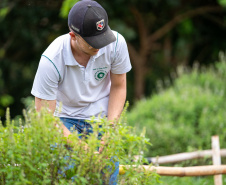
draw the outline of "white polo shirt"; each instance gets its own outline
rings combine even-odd
[[[110,71],[115,74],[121,74],[126,73],[131,70],[131,66],[127,46],[124,37],[117,32],[113,31],[116,37],[116,41],[99,50],[99,52],[95,55],[90,57],[86,68],[78,63],[73,56],[70,43],[70,35],[66,34],[59,37],[53,41],[43,54],[40,61],[34,81],[31,94],[39,98],[47,100],[57,100],[57,106],[54,116],[81,119],[90,119],[90,117],[107,116],[108,104],[111,83],[110,78]]]

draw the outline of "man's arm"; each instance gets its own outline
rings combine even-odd
[[[48,107],[49,111],[52,113],[54,113],[56,106],[56,100],[45,100],[35,97],[35,107],[37,112],[40,112],[41,108],[44,107]]]
[[[35,107],[37,112],[40,112],[41,108],[44,107],[48,107],[48,108],[51,113],[55,113],[54,112],[56,108],[56,100],[45,100],[35,97]],[[61,125],[62,130],[63,128],[63,133],[65,137],[68,137],[70,135],[70,131],[62,124]]]
[[[111,81],[111,86],[109,98],[108,109],[108,120],[113,124],[118,120],[120,116],[124,106],[126,98],[126,73],[122,74],[115,74],[111,73],[110,75]],[[106,139],[109,136],[104,136],[102,139],[101,144],[104,145],[99,148],[99,153],[101,153],[103,151]]]
[[[125,103],[126,97],[126,73],[122,74],[115,74],[111,73],[110,75],[111,81],[111,86],[109,99],[108,110],[108,120],[114,123],[114,121],[118,120],[123,109]]]

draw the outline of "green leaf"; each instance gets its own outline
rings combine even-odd
[[[68,14],[70,10],[74,5],[74,4],[78,2],[80,0],[64,0],[62,6],[60,10],[60,16],[63,18],[67,18],[68,16]]]
[[[4,106],[2,107],[7,107],[8,106],[14,102],[14,100],[12,96],[6,94],[6,95],[1,96],[0,99],[0,105]]]
[[[226,7],[226,0],[218,0],[218,2],[221,6]]]
[[[3,7],[5,8],[1,8],[0,11],[0,20],[5,18],[6,16],[9,12],[9,8],[7,7]]]

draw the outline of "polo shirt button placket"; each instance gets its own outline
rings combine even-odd
[[[82,73],[82,77],[84,82],[86,81],[85,76],[85,67],[83,66],[81,67],[80,68],[80,69]]]
[[[89,81],[89,77],[90,63],[94,62],[93,61],[93,57],[92,59],[90,59],[86,67],[85,69],[84,67],[84,78],[85,82],[88,82]]]
[[[84,72],[85,76],[84,74],[85,78],[85,81],[88,82],[89,80],[89,74],[87,69],[86,68]]]

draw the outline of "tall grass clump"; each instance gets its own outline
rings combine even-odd
[[[132,127],[127,125],[125,117],[125,110],[120,120],[113,129],[105,118],[100,118],[100,122],[96,123],[92,119],[90,122],[93,127],[93,133],[87,136],[82,136],[82,140],[77,137],[79,136],[75,131],[67,138],[63,137],[63,133],[60,127],[61,123],[58,118],[51,115],[44,109],[39,113],[32,109],[24,111],[24,119],[10,120],[9,109],[7,112],[7,118],[5,124],[0,123],[0,184],[3,185],[48,184],[61,185],[74,184],[83,185],[87,184],[97,185],[106,183],[107,185],[111,174],[115,169],[113,163],[118,160],[121,164],[128,165],[133,164],[135,166],[128,169],[124,175],[119,175],[118,184],[152,184],[158,182],[158,175],[150,172],[136,173],[136,166],[142,163],[133,161],[133,156],[141,151],[145,150],[146,146],[150,144],[148,140],[145,136],[145,132],[137,134]],[[104,141],[104,146],[102,142],[97,136],[100,131],[103,135]],[[99,155],[97,151],[99,147],[104,147],[103,151]],[[101,129],[98,124],[102,125]]]
[[[146,127],[146,136],[152,141],[152,145],[146,153],[146,156],[158,156],[190,151],[206,149],[211,149],[211,135],[219,135],[221,148],[226,148],[226,121],[225,117],[226,113],[226,85],[225,81],[226,77],[226,58],[224,53],[220,52],[219,62],[216,62],[213,66],[204,68],[195,66],[191,69],[185,68],[178,68],[178,78],[174,79],[174,83],[171,87],[164,89],[162,87],[160,91],[149,98],[138,102],[127,115],[128,123],[134,126],[138,127],[138,133],[140,128]]]

